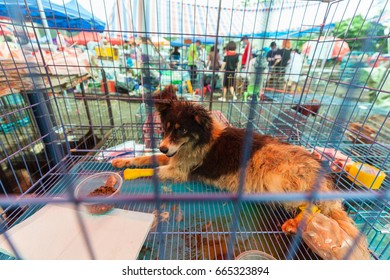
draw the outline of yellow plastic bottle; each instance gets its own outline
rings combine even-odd
[[[347,175],[348,179],[352,181],[357,185],[367,187],[365,188],[376,190],[380,188],[386,176],[386,174],[377,168],[365,163],[364,164],[360,162],[356,162],[345,169],[349,175]]]
[[[124,180],[133,180],[142,177],[149,177],[153,176],[154,172],[154,169],[132,169],[128,168],[124,170]]]
[[[188,90],[190,93],[191,94],[195,93],[193,92],[193,88],[190,80],[187,80],[187,84]]]

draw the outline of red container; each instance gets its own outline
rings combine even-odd
[[[108,93],[115,93],[116,91],[115,86],[115,82],[113,81],[107,81]],[[104,83],[105,82],[101,81],[101,89],[104,94],[105,92],[105,90]]]

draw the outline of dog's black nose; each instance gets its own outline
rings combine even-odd
[[[167,153],[169,149],[165,146],[160,146],[159,149],[162,153],[166,154]]]

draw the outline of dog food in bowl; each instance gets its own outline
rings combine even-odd
[[[120,190],[122,183],[122,179],[120,175],[116,173],[110,172],[105,172],[97,174],[88,177],[81,182],[75,189],[75,198],[98,196],[104,196],[111,197],[118,194]],[[91,214],[103,214],[113,209],[115,205],[111,203],[82,203]]]

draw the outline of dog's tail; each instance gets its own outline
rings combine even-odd
[[[367,239],[357,228],[355,223],[352,219],[343,208],[341,201],[323,201],[318,204],[319,208],[323,214],[331,218],[337,222],[341,229],[343,229],[354,241],[354,246],[353,250],[350,255],[350,259],[356,258],[365,259],[370,259],[370,255],[368,247]],[[326,190],[333,189],[332,183],[330,179],[326,179]]]

